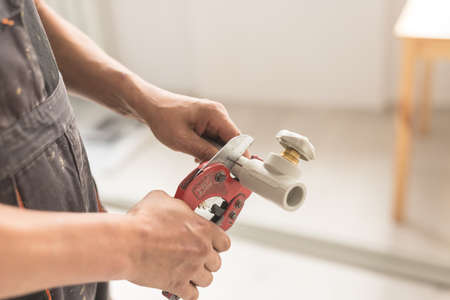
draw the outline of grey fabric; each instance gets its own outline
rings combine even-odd
[[[23,21],[24,16],[23,1],[1,0],[2,5],[0,14],[2,19],[7,19],[14,23],[11,25],[0,23],[0,111],[1,115],[0,122],[0,131],[9,127],[24,115],[30,112],[37,106],[43,102],[47,96],[44,80],[38,61],[36,53],[32,45]]]
[[[52,51],[49,51],[51,47],[43,28],[42,24],[35,6],[32,0],[26,0],[24,3],[24,24],[26,28],[32,44],[35,50],[42,73],[44,78],[46,91],[48,95],[52,94],[58,83],[59,75],[58,70]]]
[[[101,209],[94,180],[91,174],[86,153],[76,125],[63,80],[60,74],[32,0],[0,0],[0,20],[7,19],[6,24],[0,24],[0,203],[34,210],[84,212],[97,212]],[[10,299],[31,300],[108,300],[108,283],[90,283],[75,286],[57,287]],[[55,82],[54,73],[58,75]]]
[[[73,122],[74,118],[70,104],[65,100],[67,96],[63,81],[60,79],[58,86],[52,95],[46,99],[46,101],[20,118],[12,125],[0,132],[0,143],[1,147],[0,152],[0,179],[15,173],[44,149],[49,144],[53,142],[64,133],[70,123]],[[5,101],[10,102],[12,100],[4,99],[0,99],[0,103]],[[1,119],[4,117],[5,112],[0,112]],[[27,89],[26,85],[20,84],[25,89]]]

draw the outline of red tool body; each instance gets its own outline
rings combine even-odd
[[[182,200],[193,210],[206,200],[213,197],[219,197],[223,199],[222,205],[210,209],[215,212],[211,221],[225,230],[229,229],[234,223],[242,209],[245,201],[251,194],[250,190],[242,186],[237,179],[232,177],[230,172],[224,164],[220,163],[213,163],[203,168],[208,162],[204,162],[187,176],[180,184],[175,195],[175,198]],[[164,296],[171,300],[178,300],[179,297],[168,292],[163,292]]]
[[[180,184],[174,197],[180,199],[187,203],[191,209],[195,210],[202,203],[206,200],[213,197],[219,197],[223,199],[223,204],[219,207],[211,209],[216,213],[211,221],[212,221],[225,230],[231,227],[242,209],[245,201],[250,195],[251,191],[241,185],[237,179],[232,177],[226,166],[220,163],[215,163],[207,166],[206,168],[202,169],[206,162],[205,162],[188,175]]]
[[[226,230],[233,225],[244,205],[245,200],[251,195],[251,191],[240,184],[239,180],[231,175],[230,171],[237,158],[241,156],[254,139],[248,136],[240,136],[235,138],[228,143],[209,161],[202,163],[187,176],[179,185],[176,192],[175,197],[187,203],[192,210],[202,207],[205,203],[209,204],[202,208],[208,210],[212,217],[209,220]],[[162,294],[171,300],[178,300],[179,297],[164,290]],[[208,202],[212,198],[218,199],[218,201]]]

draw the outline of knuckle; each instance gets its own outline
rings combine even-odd
[[[202,147],[197,150],[196,156],[197,156],[203,161],[209,160],[211,158],[211,154],[208,148],[206,147]]]
[[[169,286],[170,286],[170,290],[172,290],[176,293],[183,291],[185,283],[181,280],[178,280],[171,282]]]
[[[209,275],[208,279],[207,280],[206,285],[209,286],[211,285],[214,279],[214,275],[213,277],[212,273],[208,273]]]
[[[201,241],[197,243],[195,250],[195,254],[201,257],[206,256],[208,253],[210,249],[210,248],[205,242]]]
[[[197,288],[194,288],[192,298],[191,296],[190,300],[197,300],[199,297],[199,292]]]
[[[179,139],[174,141],[169,144],[168,143],[169,148],[170,148],[175,151],[182,151],[186,146],[186,139],[183,137]]]
[[[200,258],[208,254],[210,248],[203,238],[200,233],[191,236],[191,246],[188,248],[189,254],[195,258]]]
[[[144,198],[148,199],[152,199],[153,197],[157,198],[158,197],[162,197],[167,196],[167,192],[166,194],[163,190],[154,190],[150,192],[146,195],[146,197]]]
[[[166,196],[168,195],[165,191],[161,190],[157,190],[153,191],[154,194],[158,196]]]
[[[200,229],[202,232],[202,234],[207,234],[211,232],[215,227],[213,226],[218,226],[213,223],[199,216],[198,220],[199,222],[198,224]]]
[[[199,292],[197,288],[191,284],[187,284],[184,289],[182,293],[180,293],[180,297],[181,295],[183,299],[188,300],[197,300],[199,297]]]
[[[214,101],[208,100],[207,99],[205,104],[207,109],[211,111],[221,111],[225,109],[225,107],[221,103]]]
[[[222,261],[221,257],[217,254],[216,264],[213,266],[213,270],[210,271],[216,272],[220,269],[222,265]]]
[[[231,240],[229,236],[227,234],[226,239],[226,250],[230,249],[231,247]]]
[[[217,110],[219,110],[223,112],[227,110],[226,109],[224,105],[222,103],[218,102],[214,102],[216,106]]]
[[[199,263],[194,259],[195,260],[191,260],[188,264],[187,262],[182,268],[185,278],[189,278],[196,275],[195,274],[198,272],[199,267]]]
[[[205,236],[209,236],[214,224],[210,222],[198,215],[196,215],[195,222],[195,230],[198,234],[198,235],[203,237]]]
[[[231,240],[228,235],[225,234],[223,238],[223,251],[226,251],[230,249],[231,245]]]

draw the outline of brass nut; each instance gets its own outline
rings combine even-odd
[[[294,164],[298,164],[299,163],[300,155],[295,149],[288,147],[281,153],[281,156],[289,161]]]

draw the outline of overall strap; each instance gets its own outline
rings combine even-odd
[[[34,158],[49,144],[53,142],[63,134],[67,128],[74,120],[73,111],[68,101],[66,89],[63,82],[62,77],[60,77],[56,88],[50,96],[44,102],[22,117],[12,126],[0,132],[0,180],[9,175],[12,175]]]

